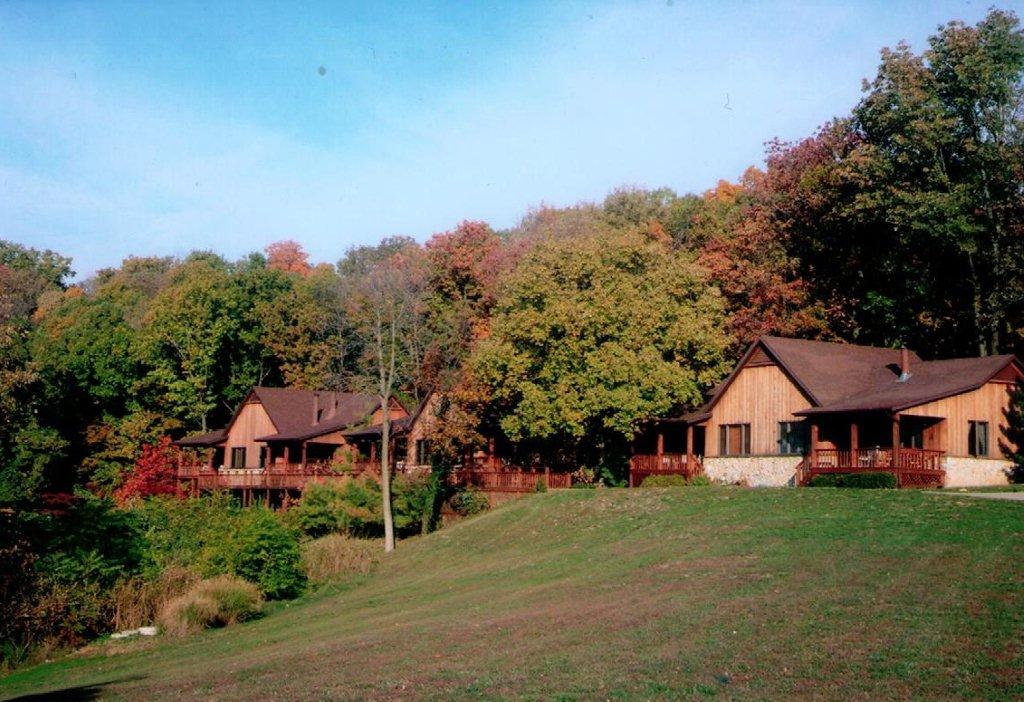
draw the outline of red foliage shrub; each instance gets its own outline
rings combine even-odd
[[[179,493],[177,470],[179,450],[171,444],[170,437],[165,436],[155,445],[144,445],[140,456],[136,461],[134,467],[121,487],[114,494],[119,503],[123,503],[135,497],[158,495],[175,495]]]

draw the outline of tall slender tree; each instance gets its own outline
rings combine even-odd
[[[366,388],[372,388],[377,396],[381,411],[381,439],[380,462],[382,505],[385,535],[385,552],[393,551],[395,544],[394,523],[391,504],[391,441],[392,437],[391,402],[395,392],[408,386],[417,370],[410,344],[415,337],[423,311],[424,285],[419,248],[413,243],[384,259],[373,263],[353,283],[348,291],[354,328],[362,343],[366,359],[363,374],[356,380]]]

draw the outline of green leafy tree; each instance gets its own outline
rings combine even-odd
[[[622,454],[641,421],[701,401],[703,393],[726,371],[725,350],[730,340],[722,330],[722,302],[693,261],[645,234],[604,228],[573,239],[556,240],[534,247],[514,272],[496,306],[491,337],[480,344],[472,360],[473,369],[488,386],[505,437],[542,447],[546,458],[562,456],[567,463],[580,461],[585,451]]]

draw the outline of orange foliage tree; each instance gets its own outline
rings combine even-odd
[[[266,247],[267,262],[270,269],[307,275],[312,269],[308,261],[308,255],[299,243],[293,240],[286,240],[272,243]]]

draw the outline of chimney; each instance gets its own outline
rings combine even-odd
[[[318,423],[320,413],[319,400],[319,393],[314,391],[313,394],[313,420],[312,422],[314,425]]]
[[[910,355],[908,350],[904,344],[900,349],[900,375],[897,382],[906,382],[911,377],[910,360]]]

